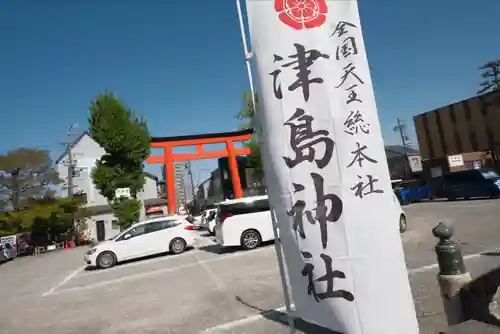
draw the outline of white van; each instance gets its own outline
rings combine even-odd
[[[274,236],[270,211],[268,196],[256,196],[224,201],[216,204],[218,210],[216,218],[215,231],[217,242],[223,246],[240,246],[245,249],[253,249],[258,247],[264,242],[274,240]],[[394,222],[399,227],[400,233],[404,233],[407,228],[407,220],[406,215],[402,209],[399,202],[393,193],[393,200],[395,207],[395,213]]]
[[[224,201],[216,204],[218,210],[216,218],[215,232],[218,243],[223,246],[240,246],[246,249],[253,249],[261,245],[262,242],[274,240],[274,236],[270,210],[267,194],[266,196],[256,196]]]

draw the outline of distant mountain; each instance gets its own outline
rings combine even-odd
[[[399,145],[387,145],[385,147],[387,159],[392,159],[390,158],[398,157],[404,155],[404,150],[403,146]],[[407,153],[410,154],[417,154],[420,152],[419,151],[412,148],[407,148]]]

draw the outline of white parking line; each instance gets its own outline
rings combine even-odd
[[[69,281],[79,273],[86,267],[82,266],[67,276],[61,281],[56,285],[49,290],[42,294],[42,297],[45,297],[53,294],[59,288],[65,284]]]
[[[421,266],[420,268],[408,269],[408,274],[410,275],[427,271],[435,269],[439,267],[440,266],[436,263],[428,265]],[[484,253],[474,253],[476,254],[471,254],[463,256],[463,259],[466,260],[476,258],[482,255]]]
[[[251,251],[235,253],[211,259],[204,260],[168,268],[161,269],[122,277],[115,279],[103,281],[97,283],[71,288],[64,289],[56,291],[54,290],[49,294],[52,295],[70,292],[85,290],[89,290],[105,286],[128,281],[131,281],[143,278],[157,275],[175,271],[182,269],[198,266],[202,263],[209,263],[221,261],[227,259],[249,255],[259,252],[269,251],[274,249],[270,247],[266,247]],[[56,287],[57,289],[64,284],[77,274],[77,271],[73,275]]]
[[[286,307],[284,306],[279,308],[271,310],[258,314],[244,318],[233,321],[215,326],[205,330],[201,333],[216,333],[220,331],[233,329],[235,327],[242,326],[265,318],[265,314],[268,314],[274,312],[282,312],[286,311]],[[294,306],[292,303],[291,307],[293,311]]]

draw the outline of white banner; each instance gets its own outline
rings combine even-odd
[[[414,172],[419,172],[423,171],[422,162],[421,156],[419,155],[408,156],[411,171]]]
[[[260,119],[266,179],[273,180],[268,186],[270,202],[276,211],[285,260],[289,273],[293,300],[298,316],[333,330],[348,334],[358,333],[383,334],[415,334],[419,333],[402,247],[382,137],[375,102],[356,1],[296,0],[246,0],[252,46],[258,77],[261,107]]]
[[[16,247],[17,241],[17,236],[15,235],[10,235],[12,236],[8,236],[0,237],[0,244],[3,245],[8,243],[12,245],[14,247]]]

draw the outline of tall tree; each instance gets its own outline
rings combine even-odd
[[[238,111],[237,118],[242,121],[241,128],[246,129],[250,128],[255,129],[258,125],[256,116],[259,110],[259,99],[258,95],[255,95],[255,107],[254,109],[252,97],[250,92],[244,91],[243,94],[243,105],[239,112]]]
[[[486,94],[486,98],[482,99],[481,100],[484,105],[484,107],[488,109],[491,106],[497,107],[500,106],[500,59],[492,61],[486,63],[479,68],[483,81],[479,83],[480,88],[477,92],[478,95]],[[495,165],[498,165],[498,158],[495,147],[490,147],[486,152],[484,156],[487,157],[489,156]]]
[[[97,162],[92,172],[93,181],[96,187],[112,206],[114,213],[122,227],[127,227],[139,219],[141,204],[137,197],[138,193],[143,189],[145,178],[143,170],[143,163],[149,154],[150,146],[150,137],[146,121],[137,117],[134,112],[111,93],[106,91],[91,102],[89,122],[90,126],[90,136],[107,152]],[[130,188],[131,199],[121,198],[115,198],[115,191],[119,188]]]
[[[486,93],[495,92],[500,92],[500,59],[498,60],[490,61],[480,67],[479,69],[481,72],[481,77],[485,80],[480,83],[480,88],[477,93],[478,95]]]
[[[28,148],[19,148],[0,156],[0,207],[9,210],[18,211],[24,209],[28,200],[45,196],[52,193],[55,186],[61,183],[59,176],[53,165],[48,151]]]
[[[259,125],[257,121],[257,117],[259,110],[259,97],[255,95],[255,108],[253,104],[251,93],[245,91],[243,94],[243,106],[237,115],[237,119],[242,120],[241,128],[246,129],[250,128],[254,129],[254,134],[251,140],[244,145],[249,148],[250,148],[251,152],[248,157],[249,163],[254,172],[254,176],[258,179],[262,179],[264,175],[261,158],[261,154],[257,129]]]

